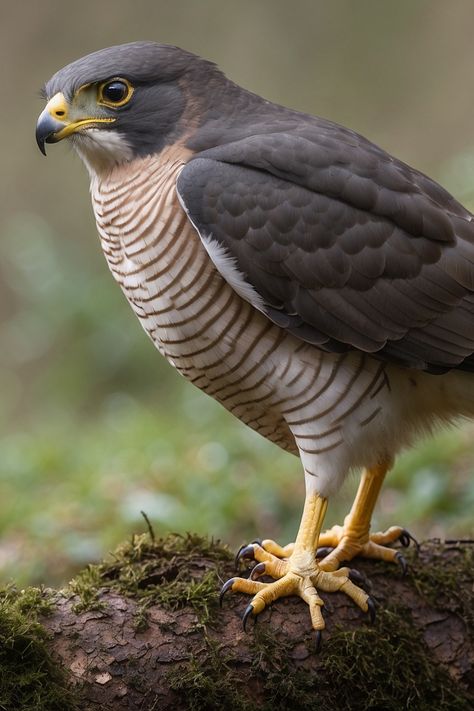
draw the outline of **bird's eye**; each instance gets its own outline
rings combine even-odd
[[[133,88],[127,80],[123,79],[114,79],[102,84],[99,89],[99,103],[114,107],[124,106],[130,99],[133,93]]]

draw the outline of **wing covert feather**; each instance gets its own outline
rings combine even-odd
[[[233,258],[244,279],[264,301],[266,316],[298,337],[327,350],[359,349],[413,367],[437,373],[455,367],[474,370],[474,224],[469,213],[435,182],[391,157],[354,133],[353,144],[341,144],[332,136],[299,136],[297,130],[290,135],[283,133],[255,136],[204,151],[189,161],[179,175],[177,187],[181,202],[202,239],[211,237]]]

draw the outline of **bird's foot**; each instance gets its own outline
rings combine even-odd
[[[319,535],[317,555],[321,569],[329,571],[337,570],[340,564],[351,560],[357,556],[382,560],[399,564],[404,575],[407,570],[407,563],[405,558],[397,548],[388,547],[393,543],[398,541],[406,548],[412,540],[418,549],[418,542],[404,529],[398,526],[392,526],[384,532],[377,532],[370,535],[366,532],[360,533],[353,529],[350,524],[346,523],[342,526],[335,526]]]
[[[313,628],[319,633],[325,625],[321,610],[324,603],[317,591],[328,592],[343,591],[365,612],[369,612],[372,620],[375,610],[373,602],[365,592],[350,580],[350,569],[344,568],[329,572],[323,571],[316,561],[313,550],[294,551],[294,543],[283,548],[271,540],[261,543],[254,543],[244,547],[238,552],[237,561],[243,557],[252,558],[257,561],[249,580],[238,577],[232,578],[225,583],[221,591],[221,601],[226,591],[241,592],[254,596],[245,610],[243,620],[244,630],[249,617],[258,615],[266,607],[280,597],[295,595],[300,597],[308,604]],[[261,582],[254,579],[262,575],[268,575],[274,578],[274,582]],[[320,633],[316,638],[319,647]]]

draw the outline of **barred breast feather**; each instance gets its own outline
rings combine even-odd
[[[189,156],[184,149],[173,148],[163,152],[159,157],[149,157],[119,166],[105,177],[92,176],[91,193],[101,243],[110,269],[144,328],[162,355],[187,379],[217,400],[243,422],[287,451],[300,454],[307,474],[321,493],[326,494],[337,488],[350,466],[370,466],[372,459],[392,456],[411,430],[430,425],[424,413],[432,410],[436,393],[428,374],[414,373],[411,386],[406,376],[401,377],[399,369],[362,352],[328,353],[298,338],[269,320],[252,302],[252,295],[239,292],[238,277],[225,279],[212,261],[199,235],[180,204],[176,190],[176,179]],[[406,389],[415,386],[426,395],[417,398],[417,409],[400,417],[396,402],[406,401]],[[439,417],[449,416],[449,403],[445,403]]]

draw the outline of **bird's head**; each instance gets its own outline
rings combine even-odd
[[[86,56],[62,68],[45,84],[44,93],[47,104],[37,120],[36,137],[39,148],[45,155],[45,145],[69,138],[91,172],[99,172],[118,164],[161,151],[163,147],[175,142],[190,129],[196,121],[198,98],[190,96],[193,86],[206,85],[222,76],[214,65],[176,47],[149,42],[135,42],[101,50]]]

